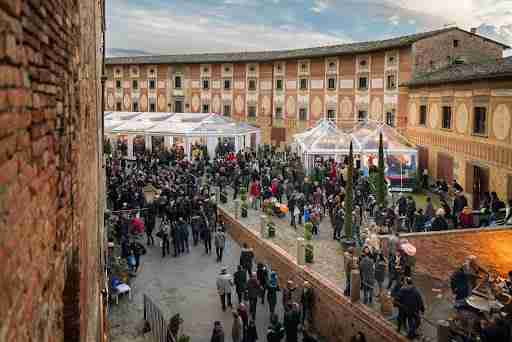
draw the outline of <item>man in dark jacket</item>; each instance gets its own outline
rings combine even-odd
[[[247,283],[247,273],[240,264],[234,274],[234,279],[235,287],[239,303],[242,303],[244,299],[244,294],[246,289]]]
[[[419,325],[421,317],[419,313],[424,313],[425,309],[423,301],[421,295],[415,286],[414,286],[411,278],[406,278],[405,282],[405,286],[399,291],[397,301],[401,308],[403,308],[408,327],[408,338],[412,339],[417,337],[416,330]]]
[[[305,281],[307,282],[304,282],[304,288],[303,288],[300,301],[302,306],[302,323],[304,326],[304,324],[306,320],[310,326],[313,322],[313,318],[312,313],[314,302],[314,292],[309,282]]]
[[[286,333],[286,342],[298,342],[298,327],[301,321],[300,318],[300,313],[298,309],[298,305],[295,303],[288,305],[285,312],[284,317],[284,326]]]
[[[264,264],[260,263],[258,263],[257,268],[257,277],[258,281],[261,286],[261,294],[260,292],[261,299],[261,303],[264,304],[265,302],[265,297],[266,287],[269,277],[268,269],[267,268]]]
[[[290,225],[294,228],[296,228],[295,217],[294,212],[296,205],[296,193],[297,192],[293,191],[288,198],[288,206],[289,212],[291,219]]]
[[[257,279],[256,273],[253,273],[247,284],[247,294],[249,302],[249,309],[253,320],[255,320],[258,297],[259,296],[261,291],[261,287]]]
[[[254,257],[254,253],[252,249],[248,247],[246,243],[244,243],[241,251],[240,260],[240,265],[247,271],[249,276],[251,276],[252,272],[252,266]]]

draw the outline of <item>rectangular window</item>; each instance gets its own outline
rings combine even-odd
[[[257,87],[257,83],[255,79],[250,79],[248,82],[248,90],[253,91],[255,91]]]
[[[283,112],[282,107],[276,107],[275,112],[275,118],[278,119],[282,119],[283,117]]]
[[[426,126],[427,120],[427,105],[420,105],[420,112],[419,121],[419,125]]]
[[[132,82],[132,86],[133,90],[138,90],[138,80],[133,80]]]
[[[474,118],[473,133],[476,134],[480,135],[484,135],[487,133],[486,130],[486,107],[475,107],[474,110]]]
[[[116,111],[122,111],[122,106],[121,102],[116,102]]]
[[[445,129],[451,129],[452,117],[452,110],[450,106],[443,106],[442,109],[442,128]]]
[[[175,101],[175,112],[178,113],[182,113],[183,111],[183,101],[179,100]]]
[[[386,112],[386,124],[392,127],[396,126],[395,125],[395,112],[393,111],[388,111],[390,112]]]
[[[182,87],[182,81],[180,76],[176,76],[174,80],[175,82],[175,89],[181,89]]]
[[[121,88],[121,80],[116,80],[116,87],[119,91]]]
[[[368,78],[366,77],[359,77],[359,81],[358,88],[361,90],[367,90],[368,88]]]
[[[299,120],[302,121],[307,121],[307,109],[305,108],[300,108],[299,111]]]
[[[283,90],[283,80],[281,79],[277,79],[276,82],[276,90]]]
[[[367,111],[363,110],[359,110],[358,113],[358,121],[363,121],[367,120],[368,116]]]
[[[156,81],[154,80],[149,80],[149,89],[154,90],[156,87]]]
[[[231,106],[229,105],[224,105],[224,113],[223,111],[224,116],[228,116],[227,117],[231,116]]]
[[[386,81],[386,88],[390,90],[395,89],[396,89],[396,79],[395,75],[388,75]]]
[[[336,89],[336,79],[334,78],[329,78],[328,81],[328,88],[329,90],[333,90]]]
[[[453,40],[453,47],[456,48],[459,46],[459,40]]]
[[[138,102],[133,102],[133,112],[138,112],[139,110],[139,106]]]
[[[205,113],[209,113],[209,104],[203,104],[202,107],[202,112]]]
[[[308,88],[308,80],[306,79],[300,79],[300,89],[303,90],[307,90]]]
[[[156,112],[156,107],[155,103],[150,103],[150,110],[148,111],[152,112]]]
[[[336,121],[336,111],[333,109],[328,109],[327,112],[327,119],[331,121]]]
[[[202,82],[202,87],[204,90],[208,90],[209,88],[209,80],[207,79],[203,79]]]
[[[256,116],[256,106],[248,106],[248,117],[255,118]]]
[[[231,88],[231,80],[224,80],[224,90],[230,90]]]

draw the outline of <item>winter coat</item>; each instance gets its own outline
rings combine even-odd
[[[301,304],[308,309],[312,309],[314,302],[314,293],[313,289],[303,289],[301,296]]]
[[[235,342],[241,342],[242,340],[242,321],[240,317],[236,317],[233,322],[232,329],[232,341]]]
[[[400,309],[403,309],[406,314],[410,316],[419,314],[419,312],[424,312],[425,310],[423,300],[418,290],[413,286],[406,286],[401,288],[398,294],[397,300],[400,305]]]
[[[215,235],[214,243],[216,248],[223,248],[225,247],[226,237],[224,233],[220,231],[218,231]]]
[[[244,270],[240,270],[234,273],[234,282],[236,287],[236,291],[238,292],[242,292],[245,291],[247,283],[247,272]]]
[[[376,281],[380,283],[381,283],[384,281],[386,272],[386,262],[383,260],[379,260],[375,265],[375,274],[374,276]]]
[[[252,265],[252,264],[254,257],[254,253],[252,249],[248,248],[244,248],[241,250],[240,261],[240,265],[245,266]]]
[[[448,229],[448,225],[446,221],[443,217],[439,216],[438,216],[432,221],[431,230],[434,231],[439,231],[446,230]]]
[[[275,323],[277,324],[273,324],[269,329],[267,335],[267,342],[279,342],[283,339],[285,334],[285,330],[284,329],[280,323]]]
[[[260,294],[261,288],[259,283],[257,279],[253,278],[252,278],[248,281],[247,286],[247,294],[249,299],[257,299]]]
[[[258,336],[256,326],[254,325],[250,325],[247,330],[246,335],[245,341],[243,342],[255,342],[258,340]]]
[[[214,328],[210,342],[224,342],[224,332],[222,328],[221,327],[219,328]]]
[[[231,293],[231,289],[233,285],[233,279],[231,275],[229,274],[221,274],[217,279],[216,283],[218,292],[220,295],[227,294]]]
[[[360,264],[361,280],[365,285],[369,286],[373,286],[373,284],[375,280],[375,272],[374,263],[372,259],[368,256],[364,256],[361,261]]]

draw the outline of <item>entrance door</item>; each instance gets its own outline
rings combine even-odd
[[[256,146],[256,140],[257,136],[256,133],[251,133],[250,138],[250,146],[251,150],[253,147],[255,150]]]
[[[429,158],[428,147],[418,146],[418,165],[421,172],[423,172],[424,169],[428,169],[428,156]]]
[[[482,197],[484,193],[489,191],[489,173],[488,169],[475,165],[473,165],[473,208],[477,210],[480,206]]]
[[[450,155],[443,153],[438,153],[437,174],[437,180],[445,180],[450,185],[453,180],[453,159]]]

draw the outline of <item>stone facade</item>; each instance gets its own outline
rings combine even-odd
[[[449,182],[453,177],[463,186],[470,202],[474,201],[476,177],[475,172],[483,172],[484,184],[481,184],[481,191],[496,191],[502,200],[512,199],[512,134],[511,130],[512,110],[512,82],[508,80],[490,80],[414,87],[410,88],[409,108],[410,118],[406,135],[421,148],[419,161],[422,168],[428,168],[430,176],[434,179],[444,178]],[[443,107],[449,107],[451,111],[451,118],[449,127],[443,123]],[[477,111],[486,112],[483,126],[477,127],[476,121]],[[422,109],[425,117],[420,118]],[[475,166],[482,170],[475,170]]]
[[[103,341],[101,293],[103,286],[100,247],[103,217],[101,196],[102,188],[102,131],[100,75],[102,71],[101,42],[103,26],[103,1],[56,1],[0,0],[0,220],[2,228],[0,235],[0,334],[0,341]]]
[[[360,116],[385,121],[403,130],[407,125],[408,89],[398,85],[409,81],[419,72],[427,71],[429,66],[443,66],[447,61],[447,54],[452,54],[452,58],[463,56],[469,61],[484,57],[500,57],[504,46],[473,34],[454,28],[444,30],[410,44],[359,52],[301,58],[290,58],[253,62],[199,63],[201,55],[187,57],[194,63],[130,64],[123,59],[109,58],[107,68],[106,111],[174,111],[197,112],[207,111],[222,114],[228,114],[238,120],[246,120],[261,127],[263,141],[276,143],[291,142],[292,135],[314,125],[319,118],[331,118],[341,127],[352,127]],[[456,51],[441,48],[453,44],[456,39],[460,47]],[[134,79],[139,84],[137,92],[133,88]],[[155,89],[148,89],[152,79]],[[175,78],[181,79],[177,88]]]

